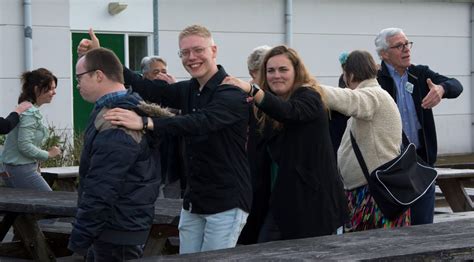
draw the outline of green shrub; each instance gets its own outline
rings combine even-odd
[[[60,156],[53,158],[49,158],[48,160],[41,162],[41,167],[48,167],[71,166],[75,166],[79,165],[81,150],[82,152],[83,140],[83,133],[73,135],[72,139],[69,139],[70,134],[65,132],[61,133],[53,126],[50,126],[49,129],[50,134],[49,135],[42,147],[45,150],[47,150],[53,146],[58,146],[61,148],[62,152]],[[0,135],[0,145],[4,144],[7,135]]]
[[[75,166],[79,165],[81,150],[82,152],[83,140],[83,133],[73,135],[72,139],[69,138],[69,134],[64,132],[65,133],[60,134],[54,126],[49,126],[50,135],[46,140],[43,146],[44,149],[47,150],[53,146],[58,146],[61,148],[62,152],[60,156],[54,158],[50,158],[47,160],[41,163],[41,167],[46,167],[69,166]]]

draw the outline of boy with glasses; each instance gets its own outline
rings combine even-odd
[[[109,122],[104,120],[103,115],[111,108],[117,107],[140,111],[139,106],[143,101],[137,94],[125,89],[123,82],[122,66],[119,60],[112,51],[102,48],[98,48],[88,52],[77,61],[76,68],[78,83],[77,87],[83,99],[95,105],[84,134],[84,145],[80,160],[78,196],[76,218],[69,242],[68,248],[76,253],[87,256],[87,261],[121,261],[140,258],[143,253],[142,247],[147,240],[154,216],[154,204],[158,195],[160,180],[159,170],[155,170],[151,137],[142,132],[114,126]]]
[[[432,167],[436,161],[437,148],[436,132],[432,108],[439,104],[442,98],[457,98],[464,89],[458,80],[441,75],[433,71],[427,65],[411,65],[411,50],[413,42],[409,41],[401,28],[385,28],[375,38],[376,50],[382,61],[377,79],[382,88],[390,94],[396,102],[402,118],[403,130],[410,142],[416,145],[418,155]],[[411,221],[412,225],[432,223],[434,214],[435,186],[433,185],[426,194],[411,206]]]

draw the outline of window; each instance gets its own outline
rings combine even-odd
[[[142,58],[148,55],[148,37],[146,36],[132,36],[130,35],[128,40],[129,42],[129,68],[134,71],[139,72],[141,71],[140,66],[140,65]]]

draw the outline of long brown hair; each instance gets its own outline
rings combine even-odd
[[[50,90],[53,80],[57,87],[57,77],[54,75],[48,69],[42,68],[38,69],[24,72],[21,77],[22,86],[22,90],[18,100],[18,104],[25,101],[28,101],[34,104],[36,103],[37,96]]]
[[[313,89],[316,92],[320,94],[322,100],[323,108],[327,110],[326,101],[324,94],[315,77],[310,74],[299,55],[295,50],[284,45],[280,45],[273,48],[267,52],[261,64],[259,72],[259,86],[267,92],[271,92],[271,90],[266,77],[267,69],[267,64],[270,58],[279,55],[285,55],[290,61],[294,69],[295,74],[293,86],[290,91],[285,97],[280,97],[287,101],[295,91],[300,88],[305,87]],[[271,121],[274,129],[279,129],[283,127],[282,123],[272,119],[260,110],[256,109],[255,114],[261,129],[263,129],[266,121]]]

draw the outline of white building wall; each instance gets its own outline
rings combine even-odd
[[[473,151],[474,145],[472,121],[473,114],[472,110],[473,96],[471,92],[471,64],[470,60],[471,44],[470,22],[471,14],[471,3],[408,1],[330,1],[298,0],[293,2],[293,47],[298,51],[313,74],[323,83],[335,85],[341,72],[338,57],[341,52],[364,48],[377,57],[373,42],[376,34],[385,27],[402,27],[410,39],[415,42],[412,52],[412,63],[429,65],[433,70],[445,75],[457,78],[464,85],[464,91],[460,97],[454,100],[444,100],[434,109],[440,154],[464,153]],[[160,54],[169,60],[170,71],[180,76],[188,77],[176,55],[179,31],[186,26],[195,23],[203,24],[212,31],[219,49],[218,61],[224,65],[228,73],[241,77],[248,78],[245,62],[248,54],[254,47],[264,44],[275,45],[284,43],[284,15],[285,1],[263,0],[244,1],[224,0],[217,1],[203,0],[197,2],[190,0],[159,0],[160,41]]]
[[[366,49],[376,56],[373,43],[376,34],[384,27],[402,27],[413,42],[412,63],[428,64],[433,70],[460,80],[464,86],[464,93],[456,100],[444,100],[434,109],[437,127],[440,154],[473,152],[474,145],[473,128],[474,95],[471,91],[471,3],[457,3],[453,1],[384,1],[364,0],[358,1],[330,0],[293,0],[293,47],[300,53],[308,67],[321,83],[336,85],[341,70],[337,58],[341,52],[356,49]],[[245,62],[249,52],[255,47],[263,44],[278,45],[284,42],[285,0],[159,0],[159,23],[160,55],[167,59],[170,71],[180,79],[189,78],[177,56],[179,31],[188,25],[198,23],[207,26],[213,33],[218,49],[218,62],[224,65],[228,73],[239,77],[248,78]],[[70,31],[85,31],[90,27],[101,32],[113,32],[153,34],[153,13],[151,0],[133,0],[123,1],[129,5],[122,13],[112,16],[107,13],[108,0],[33,0],[34,65],[48,67],[60,77],[60,87],[55,101],[45,109],[48,119],[72,124],[71,97],[70,89],[62,91],[62,87],[70,86]],[[11,94],[19,85],[18,76],[23,69],[22,14],[22,0],[1,0],[0,5],[0,39],[15,39],[11,41],[0,41],[0,101],[2,105],[0,112],[4,117],[14,105],[18,94]]]
[[[58,84],[57,93],[51,104],[42,105],[41,110],[49,123],[59,129],[72,129],[72,101],[71,78],[71,47],[69,24],[69,1],[57,0],[32,0],[33,57],[33,69],[43,67],[52,71],[58,78]],[[21,89],[20,76],[24,70],[23,9],[23,0],[2,0],[0,4],[0,106],[0,115],[4,117],[15,107]]]

